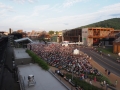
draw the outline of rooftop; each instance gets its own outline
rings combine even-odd
[[[25,49],[21,48],[14,48],[14,55],[15,59],[27,58],[31,58],[25,51]]]
[[[30,64],[26,65],[22,65],[18,66],[19,73],[22,77],[24,82],[25,90],[69,90],[61,83],[51,74],[47,71],[42,70],[41,67],[40,67],[36,64]],[[34,77],[36,82],[37,83],[33,86],[28,87],[28,75],[32,75],[30,74],[34,75]]]

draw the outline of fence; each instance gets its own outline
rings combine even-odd
[[[25,90],[25,86],[23,78],[19,73],[19,70],[18,73],[18,78],[20,86],[20,90]]]

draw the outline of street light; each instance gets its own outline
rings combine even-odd
[[[120,52],[119,51],[118,56],[120,56]]]
[[[73,54],[74,55],[79,55],[80,53],[81,52],[77,49],[74,49]],[[75,67],[75,63],[72,67],[72,81],[73,79],[73,70]]]
[[[73,79],[73,72],[75,65],[75,63],[72,67],[72,81]]]
[[[120,56],[120,51],[118,54],[119,58]]]

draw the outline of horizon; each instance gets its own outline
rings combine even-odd
[[[21,30],[28,32],[30,32],[33,30],[38,31],[42,30],[43,31],[47,31],[47,32],[51,30],[56,31],[66,30],[75,28],[90,24],[105,20],[115,18],[120,18],[120,1],[118,0],[103,0],[99,1],[89,0],[52,0],[48,1],[50,0],[4,0],[0,1],[0,21],[1,19],[0,26],[0,31],[4,31],[9,32],[9,28],[10,28],[14,31]]]

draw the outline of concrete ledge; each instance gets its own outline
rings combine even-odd
[[[69,90],[72,90],[69,88],[57,77],[56,76],[49,68],[48,72],[51,74],[62,84]]]

